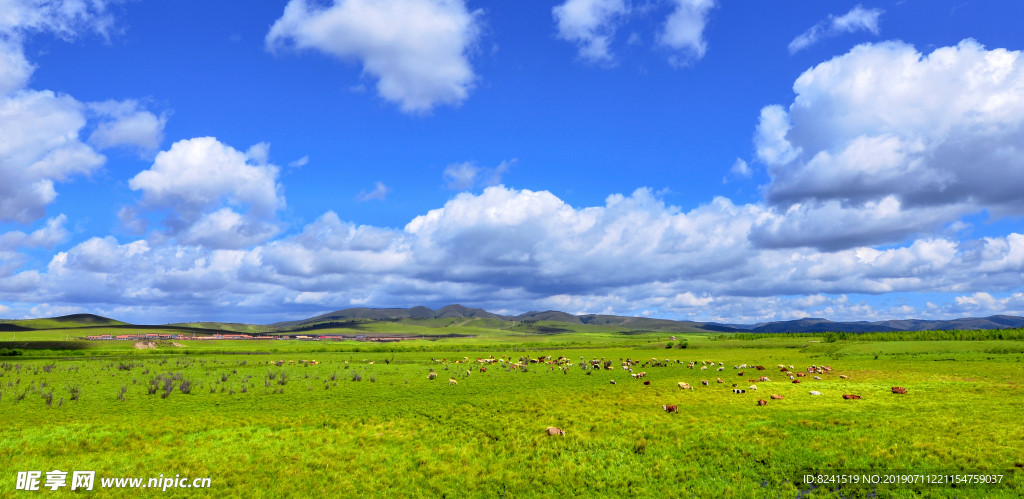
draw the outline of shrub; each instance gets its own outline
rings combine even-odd
[[[190,380],[182,380],[179,386],[179,390],[184,394],[190,394],[193,386]]]
[[[352,381],[360,381],[362,380],[362,376],[358,373],[353,372],[351,377]]]

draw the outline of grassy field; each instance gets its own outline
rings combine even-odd
[[[0,357],[0,491],[13,491],[18,470],[96,470],[96,497],[134,497],[156,491],[100,488],[100,477],[210,477],[211,489],[168,488],[161,497],[547,497],[569,495],[612,497],[902,497],[1020,497],[1024,492],[1024,427],[1020,426],[1024,395],[1024,341],[943,341],[825,342],[811,337],[740,340],[711,335],[679,335],[689,348],[664,349],[666,334],[567,333],[554,335],[492,329],[489,337],[392,343],[273,341],[188,341],[139,350],[130,342],[91,342],[76,350],[26,350],[22,356]],[[809,489],[799,478],[807,469],[927,472],[983,472],[1003,475],[1004,485],[952,489],[881,485],[873,488]],[[481,373],[475,359],[492,356],[517,362],[521,357],[564,356],[574,365],[565,370],[541,363],[527,364],[526,373],[499,363]],[[793,385],[775,365],[830,365],[834,372]],[[647,371],[648,387],[621,369],[619,358],[672,360],[664,367],[634,365],[634,371]],[[583,370],[579,357],[613,360],[614,370]],[[732,394],[733,382],[746,389],[760,374],[772,378],[744,394]],[[701,360],[723,362],[725,371],[699,370]],[[766,371],[732,368],[743,363],[765,365]],[[548,436],[547,426],[564,428],[565,436]],[[890,386],[906,386],[908,395],[891,395]],[[665,404],[679,405],[678,414],[662,411]],[[861,394],[862,400],[843,400],[843,393]],[[694,385],[694,391],[678,389],[680,380]],[[181,392],[183,380],[191,384],[191,394]],[[71,495],[67,488],[46,495]],[[162,397],[168,378],[172,391]]]

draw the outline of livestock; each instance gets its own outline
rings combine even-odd
[[[765,406],[769,403],[767,401],[763,399],[759,399],[757,403],[758,406]]]
[[[718,367],[717,371],[723,371],[726,369],[723,367]]]
[[[745,393],[745,391],[744,389],[740,389],[734,388],[733,391],[734,394],[741,394]]]
[[[810,391],[809,394],[813,396],[820,396],[821,394],[820,392],[816,391]]]
[[[663,405],[663,408],[666,412],[671,413],[677,413],[678,411],[677,405]]]
[[[724,382],[721,378],[717,378],[717,382],[720,383],[724,383]]]
[[[436,372],[432,372],[428,374],[428,378],[429,380],[433,380],[437,377],[437,373]]]
[[[763,366],[762,366],[759,365],[754,367],[755,369],[761,371],[767,369]]]
[[[687,383],[683,382],[678,382],[678,385],[680,389],[686,389],[693,390],[692,386]]]
[[[840,379],[849,379],[849,376],[847,375],[840,375]]]
[[[799,379],[795,379],[791,382],[794,384],[799,384],[801,381]]]
[[[614,385],[617,383],[613,380],[609,380],[610,382],[610,384]]]
[[[771,394],[770,397],[771,399],[778,400],[782,400],[784,397],[781,395],[775,394]]]
[[[710,384],[709,383],[707,380],[702,380],[702,385],[706,386]]]
[[[895,394],[906,394],[907,390],[906,389],[902,387],[895,386],[891,388],[892,393]]]
[[[757,390],[757,386],[755,385],[750,385],[749,388],[750,390],[755,391]]]
[[[852,400],[859,399],[863,398],[859,395],[849,394],[843,394],[842,397],[846,400]]]
[[[771,380],[769,378],[765,376],[760,376],[757,381],[760,382],[767,382]]]
[[[813,376],[813,379],[817,380],[821,380],[823,379],[819,376]]]
[[[707,370],[707,366],[702,366],[701,369],[703,371]]]
[[[467,377],[471,375],[471,371],[469,369],[468,371],[467,369],[466,374]]]
[[[805,377],[806,375],[805,373],[801,372],[797,372],[796,375],[798,377]]]
[[[482,373],[485,373],[486,372],[486,368],[484,367],[480,367],[479,371]]]
[[[456,385],[459,383],[454,378],[450,378],[449,380],[449,384],[452,385]]]
[[[648,380],[645,380],[643,383],[644,385],[648,386],[652,383]]]
[[[786,365],[780,364],[776,366],[779,368],[783,368],[784,370],[785,366]]]
[[[546,432],[551,436],[561,435],[564,436],[566,432],[563,430],[559,428],[555,427],[547,427]]]
[[[745,373],[743,372],[739,372],[738,375],[739,376],[741,377],[745,375]]]

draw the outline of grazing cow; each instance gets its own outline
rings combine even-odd
[[[796,375],[798,377],[805,377],[806,375],[805,373],[801,372],[797,372]]]
[[[848,400],[860,399],[863,398],[859,395],[849,394],[844,394],[842,395],[843,399]]]
[[[433,372],[431,372],[430,374],[429,372],[428,378],[429,380],[433,380],[437,377],[437,373]]]
[[[770,398],[776,400],[782,400],[784,397],[781,395],[776,394],[772,394],[771,396],[770,394]]]
[[[614,385],[617,383],[613,380],[609,380],[610,382],[610,384]]]
[[[758,390],[757,389],[756,385],[750,385],[749,388],[750,390],[754,391]]]
[[[783,367],[780,370],[780,372],[788,372],[789,370],[787,368]]]
[[[739,376],[741,377],[745,375],[745,373],[743,372],[739,372],[738,375]]]
[[[676,413],[678,412],[677,405],[663,405],[663,408],[666,412],[671,413]]]
[[[683,382],[678,382],[678,385],[680,389],[688,389],[693,390],[692,386],[687,383]]]
[[[717,378],[717,382],[720,383],[724,383],[724,382],[721,378]]]
[[[547,427],[546,432],[551,436],[561,435],[564,436],[566,432],[563,430],[559,428],[555,427]]]
[[[813,379],[817,380],[821,380],[823,379],[819,376],[813,376]]]
[[[907,390],[906,389],[902,387],[895,386],[891,388],[892,393],[895,394],[906,394]]]
[[[702,366],[701,369],[703,371],[707,370],[707,366]]]
[[[723,371],[726,369],[723,367],[719,367],[718,366],[717,371],[721,372],[719,371]]]
[[[794,366],[792,365],[790,365],[788,366],[790,370],[794,369]]]
[[[786,365],[780,364],[776,366],[779,368],[783,368],[784,370],[785,366]]]
[[[734,388],[733,391],[734,394],[741,394],[745,393],[745,391],[744,389],[740,389]]]
[[[459,383],[454,378],[450,378],[449,380],[449,384],[452,385],[456,385]]]
[[[652,383],[648,380],[645,380],[643,383],[644,385],[648,386]]]
[[[765,406],[769,403],[767,401],[763,399],[759,399],[757,403],[758,406]]]
[[[761,371],[767,369],[763,366],[757,365],[759,366],[755,366],[755,369]]]
[[[467,377],[471,375],[471,371],[469,369],[468,371],[467,369],[466,374]]]
[[[816,391],[810,391],[809,394],[813,396],[820,396],[821,394],[820,392]]]
[[[702,380],[702,385],[707,386],[709,385],[709,382],[706,380]]]
[[[801,381],[799,379],[795,379],[791,381],[793,382],[791,383],[795,384],[799,384]]]
[[[769,378],[765,376],[760,376],[757,381],[760,382],[767,382],[771,380]]]
[[[847,375],[840,375],[840,379],[849,379],[849,376]]]

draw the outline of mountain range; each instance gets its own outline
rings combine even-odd
[[[541,321],[614,326],[632,330],[675,332],[699,331],[738,332],[873,332],[972,329],[999,329],[1024,327],[1024,317],[1000,315],[981,318],[964,318],[948,320],[929,320],[913,319],[876,321],[836,322],[819,318],[807,318],[789,321],[777,321],[748,325],[685,321],[594,314],[576,315],[559,311],[534,311],[512,316],[492,313],[478,308],[470,308],[456,304],[435,310],[422,306],[410,308],[353,308],[335,311],[307,319],[277,323],[270,326],[285,329],[301,327],[309,324],[356,319],[385,320],[465,318],[470,319],[493,319],[503,321]]]

